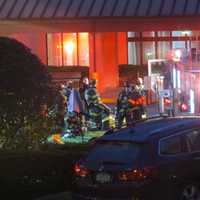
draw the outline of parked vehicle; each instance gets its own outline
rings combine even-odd
[[[172,118],[162,118],[149,120],[135,124],[135,126],[109,132],[95,141],[94,145],[87,155],[77,162],[74,166],[73,199],[96,199],[131,200],[158,200],[162,199],[169,200],[195,200],[200,199],[200,117],[174,117]]]

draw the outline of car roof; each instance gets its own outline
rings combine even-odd
[[[149,138],[155,135],[164,136],[171,134],[176,133],[177,129],[180,130],[184,129],[183,130],[191,128],[199,125],[200,127],[200,118],[199,116],[187,117],[183,116],[185,117],[180,117],[160,118],[152,119],[137,123],[133,126],[125,128],[120,129],[115,131],[111,131],[106,133],[101,137],[97,140],[118,141],[141,142],[145,142],[149,140]]]

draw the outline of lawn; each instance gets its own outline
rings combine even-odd
[[[65,137],[60,134],[54,134],[48,137],[48,139],[47,139],[49,143],[67,144],[70,143],[75,144],[75,143],[77,144],[82,143],[86,143],[91,139],[93,138],[102,136],[105,132],[106,131],[86,131],[88,132],[84,132],[83,135],[79,136],[67,137]]]

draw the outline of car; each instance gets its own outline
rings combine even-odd
[[[72,195],[72,199],[78,200],[102,200],[106,199],[121,200],[165,200],[200,200],[200,117],[185,117],[164,117],[152,119],[136,123],[130,127],[123,128],[119,130],[112,130],[107,132],[101,137],[93,141],[94,143],[88,153],[75,163],[73,167],[74,173]]]

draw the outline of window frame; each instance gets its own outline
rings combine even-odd
[[[172,32],[174,31],[167,31],[169,32],[169,36],[161,36],[157,33],[159,32],[154,32],[154,36],[143,36],[142,32],[135,32],[138,34],[135,36],[128,36],[129,31],[127,34],[127,49],[128,47],[128,43],[131,42],[138,42],[141,44],[140,47],[140,52],[143,52],[144,50],[143,43],[146,42],[155,42],[155,59],[159,59],[158,54],[158,42],[169,42],[170,44],[170,50],[172,50],[172,46],[173,42],[178,42],[180,41],[185,42],[185,48],[192,48],[191,47],[191,43],[195,41],[200,41],[200,36],[187,35],[177,36],[172,36]],[[147,64],[143,62],[143,54],[141,54],[140,59],[140,65],[142,65]],[[128,53],[127,57],[129,57],[129,50]],[[188,46],[187,42],[189,42],[189,47]]]
[[[187,136],[185,136],[193,131],[198,130],[200,135],[200,127],[195,127],[195,128],[184,131],[183,136],[184,143],[186,152],[184,153],[189,154],[200,153],[200,149],[195,151],[188,151],[187,144],[186,139],[187,141]]]
[[[80,62],[79,47],[80,33],[84,33],[82,32],[47,32],[46,35],[46,52],[47,52],[46,54],[47,66],[54,66],[60,68],[60,67],[77,66],[84,66],[86,65],[81,65]],[[60,65],[51,65],[49,62],[49,57],[50,57],[48,53],[48,48],[49,50],[50,46],[48,42],[48,34],[55,34],[57,33],[61,34],[61,58],[62,64]],[[76,53],[75,51],[76,57],[76,64],[70,65],[64,65],[64,41],[63,37],[65,33],[66,34],[69,33],[75,33],[76,35]],[[90,50],[89,37],[89,32],[85,32],[88,34],[88,44]],[[90,66],[90,59],[88,56],[88,66],[85,67],[88,67]],[[90,54],[90,51],[87,53]]]
[[[182,133],[178,132],[178,133],[168,136],[163,137],[159,139],[158,146],[158,152],[159,156],[164,157],[173,157],[178,155],[178,156],[183,154],[186,153],[182,150],[184,149],[183,146],[184,148]],[[181,151],[180,153],[170,154],[165,154],[161,153],[161,143],[163,140],[167,140],[174,137],[178,137],[176,136],[180,137],[181,147]]]
[[[185,130],[178,131],[178,132],[174,134],[169,136],[165,136],[159,139],[158,144],[158,155],[162,157],[170,157],[190,155],[196,153],[200,153],[200,149],[199,151],[195,151],[191,152],[186,151],[186,134],[191,131],[198,129],[200,130],[200,126],[196,126],[192,128],[189,128]],[[181,146],[182,152],[180,153],[175,154],[171,154],[165,155],[160,153],[160,143],[162,140],[177,136],[179,136],[180,134],[181,140]]]

